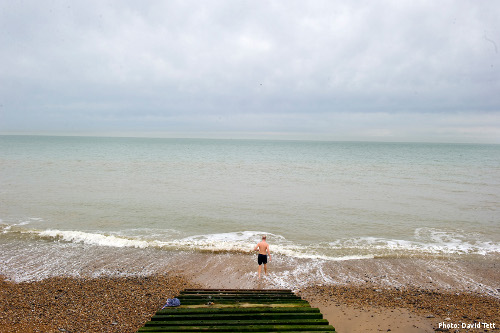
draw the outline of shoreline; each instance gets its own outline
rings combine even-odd
[[[175,297],[182,289],[189,288],[210,287],[192,280],[182,273],[169,273],[138,277],[108,277],[88,278],[56,277],[30,282],[15,283],[0,279],[0,332],[134,332],[146,322],[165,302],[168,297]],[[440,325],[459,325],[459,330],[443,328],[442,332],[485,332],[484,328],[462,329],[462,324],[491,323],[496,326],[491,332],[499,331],[500,319],[500,299],[470,292],[461,293],[415,288],[386,287],[374,284],[358,285],[317,285],[306,287],[296,291],[301,297],[310,302],[311,306],[320,308],[325,317],[340,333],[355,332],[378,332],[382,331],[403,332],[434,332],[440,329]],[[260,288],[269,288],[264,284]]]
[[[57,267],[49,266],[40,274],[46,278],[14,283],[17,272],[30,275],[27,267],[37,267],[35,261],[51,262],[32,256],[19,267],[13,262],[0,268],[0,299],[0,333],[7,332],[68,332],[135,332],[170,298],[187,288],[254,289],[291,289],[319,309],[334,327],[341,333],[354,332],[433,332],[437,329],[447,332],[484,332],[483,328],[462,329],[461,324],[494,323],[497,328],[489,332],[500,332],[500,278],[498,274],[499,261],[495,258],[482,260],[401,258],[369,259],[329,262],[274,255],[268,265],[269,274],[258,280],[256,254],[180,252],[102,247],[96,251],[54,252],[50,259],[63,264]],[[455,329],[446,330],[446,325],[457,325]]]
[[[35,281],[57,276],[80,277],[93,277],[106,276],[117,277],[154,275],[172,271],[184,274],[194,282],[210,288],[251,288],[260,287],[257,277],[257,262],[255,253],[216,253],[192,251],[166,251],[161,249],[99,246],[90,246],[83,244],[70,244],[62,242],[38,242],[33,246],[28,247],[22,242],[15,242],[0,245],[0,273],[12,282]],[[391,258],[357,259],[338,261],[318,259],[297,258],[274,253],[268,267],[270,273],[263,282],[271,288],[282,288],[295,290],[311,286],[328,284],[335,285],[361,285],[372,284],[384,287],[414,287],[442,291],[458,292],[469,291],[500,298],[500,277],[498,273],[500,265],[500,256],[432,258],[413,257]]]

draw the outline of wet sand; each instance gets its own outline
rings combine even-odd
[[[338,331],[343,333],[352,332],[433,332],[437,331],[452,332],[489,332],[500,331],[500,299],[468,292],[461,293],[455,292],[442,292],[417,288],[382,288],[374,285],[352,286],[334,286],[330,285],[309,287],[302,290],[298,293],[313,306],[319,307],[327,320],[335,326]]]
[[[383,288],[400,288],[413,287],[425,290],[434,290],[440,292],[470,292],[500,298],[500,261],[482,258],[467,259],[403,258],[363,259],[358,260],[332,261],[293,258],[277,255],[272,257],[272,261],[268,263],[269,273],[266,277],[259,281],[257,277],[257,264],[255,255],[237,254],[217,254],[197,253],[190,256],[183,256],[181,260],[177,260],[176,268],[181,269],[194,281],[210,288],[282,288],[296,290],[319,285],[350,285],[354,286],[373,285]]]

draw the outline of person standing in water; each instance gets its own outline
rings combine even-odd
[[[269,256],[269,261],[271,261],[271,257],[269,245],[266,241],[266,235],[262,235],[262,241],[257,244],[254,249],[254,251],[259,251],[258,258],[258,276],[260,280],[261,272],[261,266],[263,263],[264,267],[264,272],[267,276],[267,261]]]

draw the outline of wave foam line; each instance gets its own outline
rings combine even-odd
[[[361,259],[367,259],[397,254],[402,255],[465,254],[476,254],[483,255],[500,253],[500,245],[489,241],[469,240],[456,237],[451,241],[419,241],[399,240],[369,237],[362,237],[350,239],[345,239],[313,246],[300,246],[286,240],[283,236],[267,233],[273,240],[271,247],[272,253],[298,258],[333,261]],[[156,248],[166,250],[248,253],[250,254],[263,233],[258,231],[249,231],[192,236],[178,239],[168,237],[169,241],[162,241],[158,239],[148,239],[147,237],[158,237],[154,233],[139,236],[137,235],[125,236],[121,234],[107,234],[99,232],[92,232],[50,229],[41,231],[37,230],[18,231],[4,229],[3,232],[29,234],[52,240],[99,246],[141,248]]]
[[[249,231],[234,233],[219,234],[192,236],[181,239],[170,241],[148,240],[119,236],[121,235],[108,235],[100,233],[93,233],[81,231],[69,231],[51,229],[42,231],[28,231],[28,233],[44,238],[57,241],[61,241],[73,243],[82,243],[87,245],[117,247],[146,248],[150,247],[168,250],[184,250],[218,252],[253,253],[253,249],[262,232]],[[272,246],[272,253],[298,258],[309,259],[331,260],[338,261],[343,260],[364,259],[373,258],[373,255],[345,255],[334,257],[321,254],[313,250],[291,244],[277,244]],[[283,241],[285,239],[278,235],[273,235],[274,239]]]
[[[33,221],[43,221],[43,219],[39,218],[29,218],[28,220],[19,222],[20,223],[6,224],[2,224],[3,221],[4,220],[0,219],[0,226],[2,233],[6,233],[10,232],[14,227],[14,229],[20,227],[25,226],[29,224]]]
[[[500,244],[488,240],[468,239],[452,239],[448,241],[441,239],[435,239],[428,241],[417,241],[390,239],[371,237],[359,237],[361,238],[339,240],[334,242],[329,243],[332,249],[351,249],[355,250],[390,251],[404,251],[416,253],[441,254],[476,254],[481,255],[496,254],[500,254]]]
[[[37,234],[43,238],[49,238],[75,243],[82,243],[90,245],[118,247],[146,248],[152,245],[150,241],[146,241],[140,240],[123,238],[118,236],[84,232],[80,231],[65,231],[48,229],[50,230],[31,232]]]

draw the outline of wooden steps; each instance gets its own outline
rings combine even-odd
[[[322,315],[318,308],[311,308],[308,302],[303,300],[288,290],[214,289],[187,289],[178,296],[182,306],[167,308],[158,311],[138,332],[275,332],[334,332],[335,330]]]

